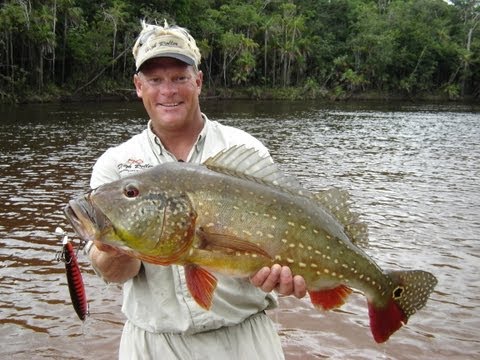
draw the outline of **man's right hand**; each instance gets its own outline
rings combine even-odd
[[[123,283],[137,275],[141,267],[141,261],[123,252],[112,246],[96,241],[95,240],[89,253],[89,257],[91,260],[92,265],[98,274],[107,282]]]

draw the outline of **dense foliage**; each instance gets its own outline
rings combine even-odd
[[[468,0],[252,0],[104,0],[98,2],[83,0],[6,0],[0,2],[0,100],[13,101],[43,95],[116,92],[132,88],[133,59],[130,52],[142,19],[163,24],[163,19],[188,28],[196,39],[203,54],[202,69],[205,75],[205,85],[210,94],[218,93],[219,89],[242,89],[254,97],[275,89],[276,95],[309,97],[328,96],[338,98],[357,93],[398,94],[412,97],[421,94],[443,94],[451,98],[469,96],[480,97],[480,1]]]

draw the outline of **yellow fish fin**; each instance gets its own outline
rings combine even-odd
[[[233,235],[219,232],[214,226],[213,228],[206,230],[202,228],[197,229],[197,235],[201,242],[200,248],[209,250],[220,249],[228,254],[237,252],[248,253],[254,253],[271,259],[271,255],[264,249],[258,245]]]

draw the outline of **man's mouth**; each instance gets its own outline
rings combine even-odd
[[[162,107],[167,107],[172,108],[180,105],[180,103],[178,102],[176,103],[161,103],[158,105],[164,106]]]

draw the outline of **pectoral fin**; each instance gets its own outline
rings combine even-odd
[[[231,252],[254,253],[269,258],[271,258],[270,254],[265,250],[256,244],[233,235],[225,234],[215,230],[215,228],[206,230],[202,228],[197,230],[197,235],[201,241],[201,248],[211,250],[221,250],[227,253]]]
[[[206,310],[209,310],[212,304],[213,294],[217,284],[217,280],[214,275],[202,268],[193,264],[189,264],[184,266],[185,270],[187,286],[192,296],[196,300],[197,304]]]
[[[338,285],[340,286],[331,289],[323,290],[308,290],[312,304],[316,307],[325,310],[329,310],[340,307],[345,303],[348,296],[352,293],[352,289],[344,285]]]

